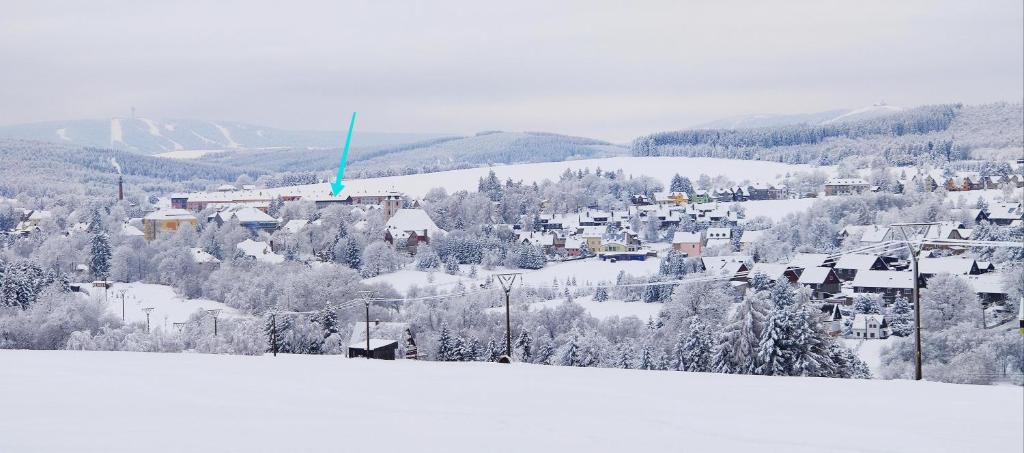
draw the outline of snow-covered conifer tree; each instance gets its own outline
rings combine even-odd
[[[905,297],[900,295],[895,298],[894,304],[891,309],[891,314],[889,324],[893,335],[903,337],[911,335],[914,327],[913,308]]]
[[[714,344],[710,330],[707,325],[698,318],[694,318],[691,322],[689,331],[682,349],[682,359],[683,367],[686,371],[697,372],[706,372],[711,371]]]
[[[107,235],[103,232],[99,232],[93,236],[90,247],[90,255],[89,268],[94,278],[100,280],[106,280],[109,275],[112,250]]]

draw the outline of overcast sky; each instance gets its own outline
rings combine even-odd
[[[639,2],[552,1],[533,2],[247,1],[35,1],[5,2],[0,24],[0,124],[129,115],[131,105],[146,117],[233,120],[292,129],[343,129],[351,110],[361,114],[357,129],[369,131],[470,133],[482,130],[538,130],[574,134],[624,142],[644,133],[678,128],[733,115],[755,113],[799,113],[868,105],[883,100],[899,107],[954,101],[973,103],[1024,99],[1024,13],[1021,1],[691,1]]]

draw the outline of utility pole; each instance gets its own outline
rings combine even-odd
[[[276,357],[278,350],[277,338],[276,317],[276,313],[271,312],[271,345],[273,356]]]
[[[512,351],[511,342],[510,306],[510,294],[515,278],[522,274],[516,273],[506,273],[504,274],[496,274],[499,281],[505,294],[506,316],[506,354],[498,361],[502,363],[510,363]]]
[[[218,336],[218,320],[217,318],[221,310],[219,309],[211,309],[209,310],[205,310],[213,316],[214,326],[214,336]]]
[[[920,296],[920,285],[918,255],[921,246],[915,248],[911,243],[905,228],[909,227],[917,229],[924,228],[920,233],[922,237],[926,236],[930,228],[935,223],[900,223],[891,225],[899,230],[909,251],[911,261],[913,282],[912,299],[915,315],[915,380],[922,380],[923,376],[922,367],[921,311]]]
[[[146,317],[146,334],[150,333],[150,313],[155,309],[152,307],[147,307],[143,308],[144,313],[145,311]]]
[[[365,353],[367,359],[371,359],[370,336],[370,332],[369,309],[371,299],[375,293],[372,291],[358,291],[364,300],[365,311],[365,315],[366,345]]]

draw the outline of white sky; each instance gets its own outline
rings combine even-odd
[[[343,129],[351,110],[360,112],[360,129],[370,131],[469,133],[488,129],[552,131],[625,142],[640,134],[678,128],[738,114],[808,112],[869,105],[880,100],[903,107],[942,102],[1020,101],[1024,96],[1024,14],[1021,1],[681,1],[650,2],[541,1],[537,2],[249,1],[5,1],[0,20],[0,124],[50,120],[127,116],[134,105],[142,117],[234,120],[292,129]]]

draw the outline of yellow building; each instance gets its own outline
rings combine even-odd
[[[681,206],[689,203],[689,196],[684,192],[658,192],[654,194],[655,203],[662,205],[670,205]]]
[[[143,219],[143,231],[145,240],[150,241],[155,239],[158,235],[176,231],[184,225],[188,225],[195,229],[198,223],[198,219],[189,212],[183,209],[166,209],[153,212],[147,215]]]

